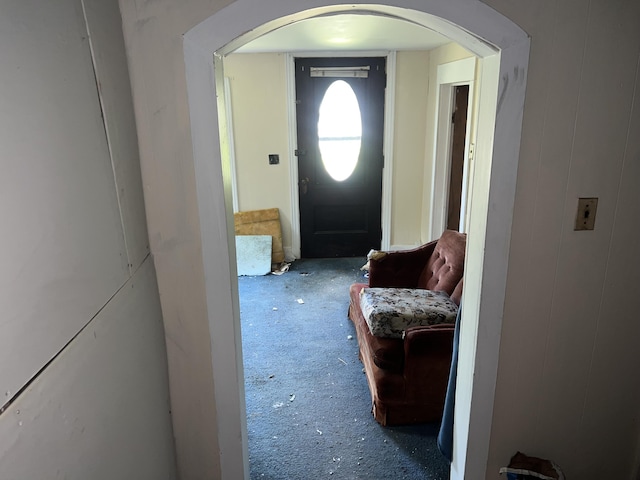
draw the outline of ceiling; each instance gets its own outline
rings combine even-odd
[[[306,52],[343,50],[347,51],[380,50],[428,50],[450,42],[448,38],[426,28],[396,18],[367,14],[343,14],[337,15],[317,17],[306,19],[271,32],[252,41],[237,50],[240,53],[291,52]]]

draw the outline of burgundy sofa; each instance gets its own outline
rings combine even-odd
[[[370,259],[369,284],[353,284],[350,288],[349,318],[355,323],[360,352],[360,358],[364,366],[372,398],[372,411],[375,418],[383,426],[440,421],[442,414],[451,361],[454,328],[454,324],[445,324],[412,327],[406,330],[403,339],[377,337],[372,335],[360,307],[360,291],[367,287],[391,287],[420,288],[447,292],[455,303],[459,305],[462,291],[466,235],[448,230],[439,239],[412,250],[392,252],[381,252]]]

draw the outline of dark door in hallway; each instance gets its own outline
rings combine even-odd
[[[384,58],[296,58],[297,145],[301,242],[301,254],[303,258],[363,256],[372,248],[380,248],[381,236],[381,210],[383,154],[384,108],[386,77]]]

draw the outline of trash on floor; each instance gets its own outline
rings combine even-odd
[[[565,480],[563,473],[557,465],[548,460],[535,457],[530,457],[518,451],[511,459],[508,466],[500,468],[500,474],[507,473],[507,480],[531,480],[535,479],[550,480]]]
[[[387,252],[371,249],[367,255],[367,259],[369,260],[373,259],[376,260],[380,260],[386,256]]]
[[[274,265],[271,272],[274,275],[281,275],[289,271],[290,265],[290,263],[284,262],[283,262],[278,265]]]

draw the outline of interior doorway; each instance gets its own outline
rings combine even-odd
[[[237,290],[233,286],[235,272],[230,259],[234,256],[230,189],[228,153],[225,132],[222,57],[250,39],[304,18],[360,10],[407,20],[415,24],[435,28],[480,57],[483,62],[476,151],[483,168],[475,168],[465,282],[465,319],[461,333],[458,384],[456,403],[452,478],[470,478],[472,472],[484,472],[488,455],[491,425],[487,412],[492,412],[509,248],[529,47],[529,37],[515,24],[479,0],[461,0],[445,3],[428,0],[419,5],[409,0],[389,0],[390,5],[373,5],[356,1],[346,6],[318,0],[310,10],[297,0],[237,0],[185,33],[184,51],[192,142],[203,250],[203,262],[211,341],[211,358],[216,402],[225,406],[225,415],[218,417],[222,478],[242,478],[246,472],[246,429],[243,425],[242,375]],[[210,187],[223,185],[225,194]],[[210,135],[218,126],[222,135]],[[473,442],[475,448],[467,449],[469,442]]]
[[[468,119],[469,84],[454,86],[453,93],[454,97],[453,101],[452,126],[449,183],[449,189],[447,208],[447,229],[460,231],[464,231],[464,218],[461,214],[463,213],[462,204],[463,180],[465,172],[465,156],[466,152],[465,145],[467,143]]]
[[[476,95],[476,81],[478,65],[482,60],[472,57],[437,66],[437,105],[434,123],[436,132],[435,149],[433,161],[430,230],[430,238],[438,238],[446,228],[463,232],[468,232],[468,204],[471,194],[474,160],[474,144],[477,136],[479,120]]]

